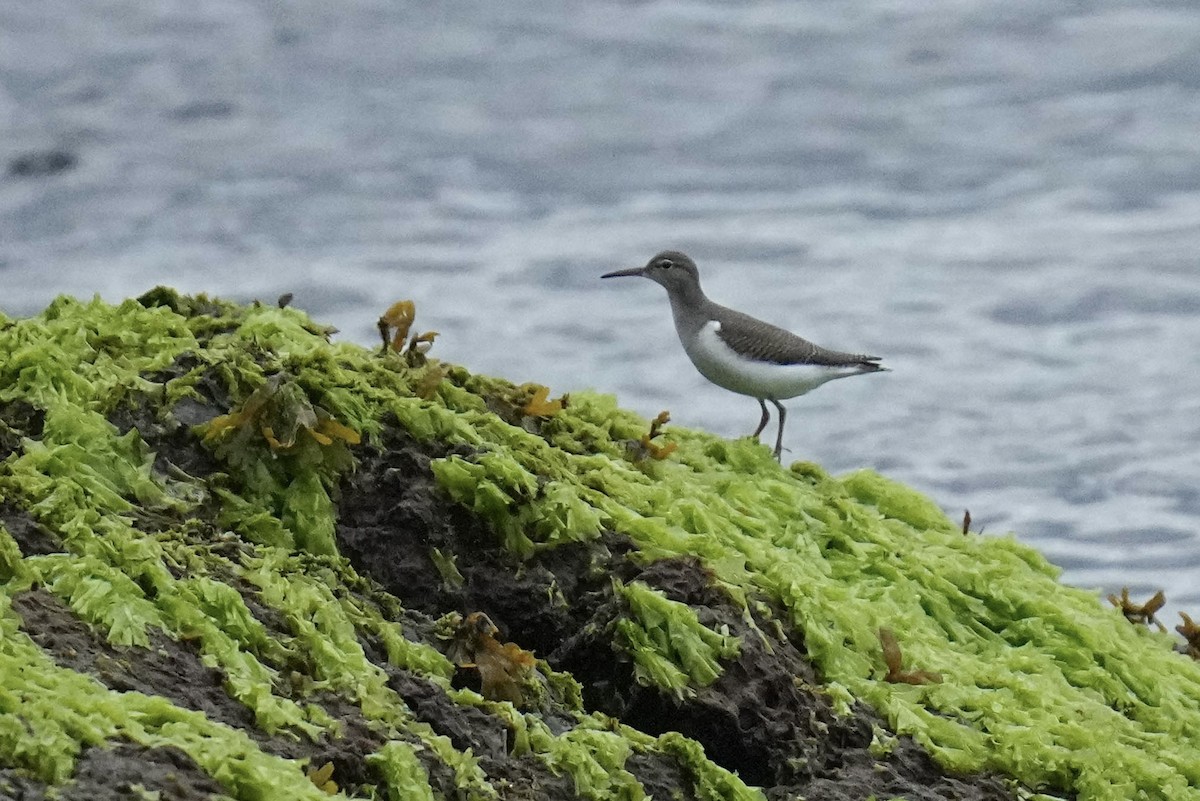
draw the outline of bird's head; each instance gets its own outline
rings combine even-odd
[[[659,253],[650,259],[644,267],[614,271],[600,277],[604,278],[634,276],[646,277],[660,284],[672,294],[680,293],[684,294],[699,288],[699,279],[698,270],[694,261],[683,252],[668,250]]]

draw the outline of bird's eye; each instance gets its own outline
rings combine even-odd
[[[674,262],[670,259],[665,258],[658,261],[658,267],[664,269],[668,269],[674,266]]]

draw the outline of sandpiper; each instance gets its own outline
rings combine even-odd
[[[731,391],[756,398],[762,410],[762,417],[752,436],[757,439],[769,421],[768,400],[778,409],[779,424],[774,454],[781,461],[783,429],[787,411],[779,401],[802,395],[831,380],[867,373],[886,371],[879,363],[880,357],[828,350],[783,329],[713,302],[702,291],[697,267],[693,260],[682,252],[667,250],[655,255],[644,267],[607,272],[602,278],[637,276],[649,278],[667,289],[677,333],[687,354],[698,371],[711,382]]]

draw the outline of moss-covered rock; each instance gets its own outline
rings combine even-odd
[[[230,304],[158,290],[118,306],[60,298],[36,319],[0,319],[0,788],[5,797],[315,799],[338,793],[359,798],[1000,799],[1042,794],[1083,799],[1200,799],[1200,667],[1087,592],[1064,587],[1041,556],[1010,539],[965,535],[926,498],[869,471],[833,478],[811,463],[781,468],[761,444],[673,428],[652,445],[649,424],[605,396],[575,393],[559,407],[534,388],[478,376],[423,356],[329,342],[328,332],[295,309]],[[894,631],[906,670],[888,668],[879,629]]]

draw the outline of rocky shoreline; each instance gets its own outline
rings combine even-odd
[[[1058,585],[1054,567],[1012,539],[965,534],[924,497],[868,471],[833,478],[811,463],[778,467],[765,446],[649,423],[592,393],[551,400],[543,389],[480,376],[430,358],[429,339],[397,337],[381,353],[338,342],[298,310],[260,304],[241,306],[160,289],[116,306],[60,298],[37,319],[0,321],[0,712],[0,798],[348,798],[817,799],[1200,798],[1200,665],[1173,651],[1171,638],[1130,623],[1092,594]],[[880,630],[895,636],[890,665]]]

